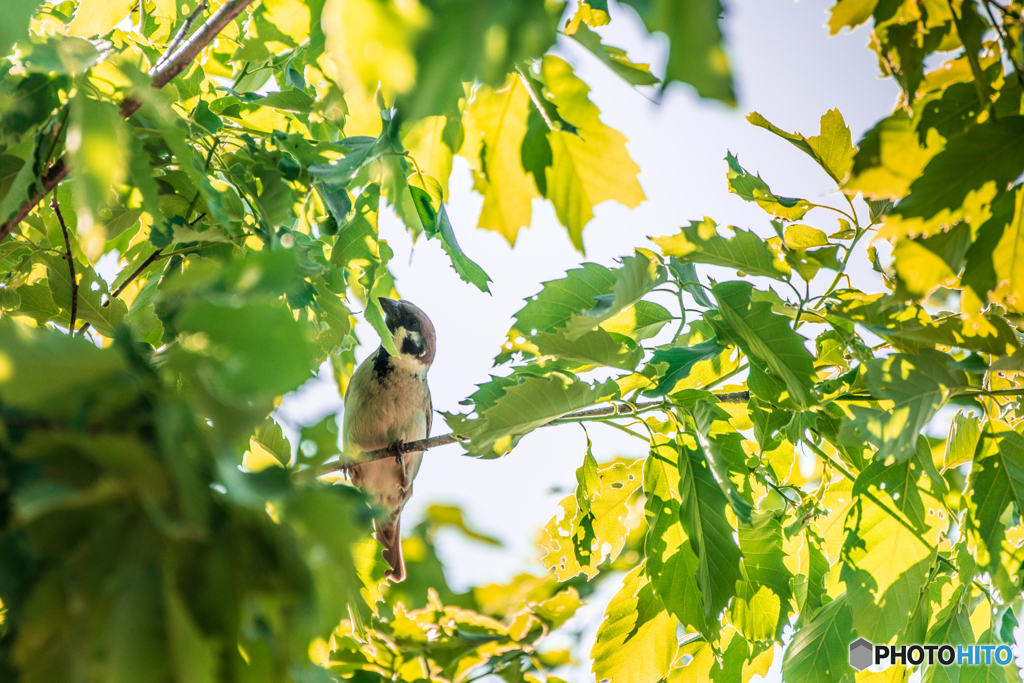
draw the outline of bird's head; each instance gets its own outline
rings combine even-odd
[[[403,360],[415,362],[428,367],[434,360],[436,344],[435,330],[430,320],[422,310],[410,302],[403,300],[398,301],[382,297],[378,299],[385,313],[385,321]]]

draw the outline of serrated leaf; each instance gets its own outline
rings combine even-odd
[[[858,634],[874,642],[886,642],[904,628],[926,582],[931,566],[935,561],[934,554],[939,535],[947,527],[949,520],[942,505],[922,490],[921,495],[932,512],[926,515],[924,533],[914,530],[903,509],[909,508],[901,498],[895,502],[878,496],[859,495],[847,515],[846,527],[850,530],[841,552],[843,561],[840,577],[847,587],[846,596]]]
[[[959,410],[951,423],[946,443],[943,461],[943,470],[960,466],[973,460],[976,448],[981,437],[980,420],[976,417]]]
[[[692,222],[677,235],[653,238],[665,256],[675,257],[684,263],[703,263],[731,268],[746,274],[763,276],[782,281],[789,281],[791,270],[780,254],[772,249],[768,243],[752,232],[729,226],[734,235],[729,238],[722,237],[717,231],[717,224],[709,218],[701,222]]]
[[[721,354],[725,348],[720,345],[715,337],[706,341],[689,346],[656,349],[648,365],[663,363],[667,364],[667,368],[658,378],[657,387],[643,391],[644,396],[657,397],[669,395],[678,382],[686,378],[697,362],[714,358]]]
[[[680,518],[692,548],[698,559],[697,582],[704,600],[704,612],[707,617],[718,614],[727,604],[736,591],[736,582],[742,578],[739,565],[741,553],[733,538],[734,530],[724,513],[729,502],[712,473],[712,469],[692,435],[684,435],[680,444],[678,466],[679,470]]]
[[[849,663],[848,645],[853,627],[851,611],[847,605],[845,595],[841,595],[821,608],[813,620],[797,632],[785,653],[782,666],[783,681],[792,682],[801,681],[805,683],[839,683],[854,675]]]
[[[793,331],[788,319],[771,312],[771,305],[764,302],[754,302],[751,297],[754,288],[748,283],[735,281],[718,284],[712,290],[719,306],[720,322],[713,322],[720,329],[719,338],[734,340],[749,358],[751,366],[750,387],[751,393],[772,403],[787,402],[806,409],[818,402],[812,391],[816,376],[813,366],[813,358],[804,346],[804,338]]]
[[[643,572],[643,566],[638,566],[624,578],[622,587],[609,603],[591,652],[593,663],[592,670],[597,680],[611,679],[617,683],[656,683],[667,674],[677,651],[676,623],[654,592],[650,581]]]
[[[861,324],[870,331],[893,343],[896,348],[912,353],[941,345],[961,348],[999,356],[1010,355],[1021,347],[1011,328],[998,316],[988,315],[981,318],[981,324],[977,324],[958,315],[949,315],[933,319],[922,306],[905,306],[896,304],[882,294],[865,295],[854,290],[842,290],[835,293],[835,301],[828,304],[830,314]]]
[[[918,435],[959,384],[948,368],[948,357],[929,351],[914,355],[894,354],[886,358],[873,360],[866,364],[866,381],[875,397],[894,401],[891,409],[883,410],[854,405],[849,407],[855,419],[843,424],[843,434],[850,434],[851,438],[872,443],[877,449],[875,458],[883,461],[891,457],[903,462],[914,455]]]
[[[473,284],[483,292],[489,293],[488,283],[492,281],[481,267],[466,256],[459,245],[442,200],[443,191],[439,182],[433,176],[417,172],[410,176],[408,182],[415,206],[428,238],[437,239],[441,242],[442,247],[449,257],[453,268],[464,282]]]
[[[1021,256],[1024,251],[1024,186],[1017,186],[1014,192],[1009,192],[994,203],[992,209],[992,217],[979,228],[976,238],[966,255],[966,264],[962,277],[964,299],[962,305],[964,312],[976,319],[978,315],[990,301],[997,301],[1016,313],[1024,309],[1024,270],[1021,265],[1024,261]]]
[[[980,446],[971,475],[972,482],[969,488],[972,506],[972,516],[981,540],[986,546],[990,559],[988,566],[993,568],[998,563],[1006,530],[1002,517],[1005,510],[1013,503],[1018,511],[1024,509],[1024,437],[1002,422],[990,420],[982,434],[983,442]]]
[[[594,216],[594,208],[605,201],[614,200],[631,209],[637,207],[646,198],[636,176],[640,170],[627,152],[625,136],[601,122],[598,109],[589,99],[587,85],[575,75],[569,63],[558,57],[545,55],[542,62],[541,76],[546,89],[550,93],[562,116],[577,129],[578,134],[560,130],[548,132],[552,154],[551,164],[546,170],[546,197],[553,203],[558,221],[568,229],[571,241],[580,253],[584,251],[582,231]]]
[[[637,342],[654,337],[674,317],[667,309],[660,305],[649,301],[641,300],[632,305],[627,307],[600,323],[599,327],[608,332],[629,337]]]
[[[638,460],[628,467],[621,462],[600,469],[594,461],[589,444],[584,464],[577,472],[578,486],[574,495],[562,500],[562,515],[552,519],[545,528],[548,538],[540,544],[547,552],[543,559],[546,569],[554,569],[558,581],[566,581],[584,572],[589,580],[598,573],[598,565],[606,559],[614,560],[623,549],[629,530],[624,521],[629,511],[626,503],[642,482],[643,460]]]
[[[602,402],[618,395],[618,388],[614,381],[591,385],[563,374],[555,374],[544,377],[521,376],[510,381],[495,380],[490,385],[481,385],[480,390],[472,397],[478,417],[472,420],[463,415],[445,413],[445,420],[454,433],[470,438],[463,443],[468,455],[490,458],[499,457],[511,451],[522,437],[534,429],[569,412]]]
[[[1013,116],[985,122],[950,140],[945,149],[929,161],[921,176],[911,184],[909,194],[894,207],[877,237],[889,239],[908,235],[929,234],[964,219],[979,224],[992,215],[991,205],[1024,170],[1024,116]]]
[[[567,30],[566,34],[570,35],[613,71],[633,86],[643,86],[656,85],[662,81],[650,73],[650,64],[638,64],[631,61],[625,50],[603,44],[601,37],[584,23],[577,22],[575,30],[571,32]],[[581,2],[580,10],[587,6]]]
[[[792,608],[790,603],[793,597],[790,585],[792,575],[784,561],[782,526],[776,519],[759,520],[754,526],[741,526],[739,530],[740,548],[743,554],[743,579],[737,590],[737,598],[732,605],[730,619],[740,633],[750,640],[767,641],[780,638],[783,626],[788,623],[788,618]]]
[[[463,121],[465,128],[465,142],[459,153],[468,159],[474,172],[474,188],[484,196],[483,205],[477,227],[498,232],[513,246],[521,228],[529,227],[532,219],[532,200],[540,195],[533,180],[524,168],[520,157],[527,131],[527,124],[531,106],[528,92],[521,79],[512,75],[501,89],[495,90],[485,84],[476,88],[468,103]]]
[[[728,166],[727,176],[729,190],[746,201],[756,203],[769,214],[789,221],[800,220],[812,207],[806,200],[793,198],[776,196],[765,182],[757,175],[751,175],[744,169],[740,165],[737,157],[728,152],[726,159]]]
[[[821,117],[819,135],[806,138],[798,133],[788,133],[770,123],[762,116],[755,112],[746,118],[753,125],[764,128],[788,141],[816,161],[837,184],[842,186],[851,171],[856,150],[853,146],[850,131],[837,108],[828,111]]]

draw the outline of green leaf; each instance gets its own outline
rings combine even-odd
[[[1019,256],[1024,245],[1024,186],[1017,186],[1014,192],[1008,192],[993,204],[992,217],[978,229],[976,239],[966,254],[966,265],[962,276],[964,312],[976,319],[991,300],[1001,303],[1011,311],[1018,312],[1024,309],[1024,270],[1021,265],[1024,261]]]
[[[601,122],[598,108],[588,99],[589,87],[574,74],[568,62],[551,55],[544,55],[541,74],[546,90],[550,93],[562,116],[576,127],[578,134],[560,130],[548,133],[552,154],[552,163],[546,170],[546,197],[552,201],[559,222],[567,228],[574,246],[583,253],[582,231],[593,217],[594,207],[608,200],[614,200],[631,209],[637,207],[646,198],[636,177],[640,169],[628,155],[625,136]]]
[[[979,224],[992,215],[991,205],[1024,170],[1024,115],[985,121],[948,142],[946,148],[929,161],[922,175],[911,184],[909,194],[895,207],[877,236],[884,238],[933,233],[939,229],[964,219]]]
[[[287,467],[292,457],[292,449],[290,443],[284,435],[281,426],[272,418],[268,416],[257,426],[254,434],[250,439],[250,448],[254,451],[262,449],[275,459],[283,466]]]
[[[569,412],[602,402],[618,395],[618,388],[614,381],[591,385],[563,374],[555,374],[544,377],[524,376],[509,380],[496,380],[482,386],[467,402],[475,407],[477,419],[470,419],[465,415],[444,413],[446,421],[454,433],[470,438],[469,443],[463,443],[468,455],[490,458],[499,457],[511,451],[522,437],[536,428]]]
[[[866,133],[860,142],[854,162],[851,176],[843,187],[849,193],[860,191],[866,196],[878,199],[900,199],[908,193],[912,184],[919,178],[930,160],[942,149],[943,143],[930,135],[922,142],[914,123],[905,109],[901,108],[890,116],[882,120]]]
[[[728,58],[724,50],[724,43],[720,26],[723,9],[720,0],[697,0],[693,2],[678,3],[671,0],[626,0],[626,4],[633,6],[640,15],[649,32],[662,32],[669,38],[669,53],[663,88],[675,80],[692,85],[701,97],[717,99],[733,107],[736,103]]]
[[[274,398],[296,388],[311,377],[304,326],[295,320],[288,308],[274,303],[251,303],[237,308],[208,301],[196,301],[177,316],[175,322],[180,331],[192,335],[192,341],[186,345],[211,372],[212,384],[230,396],[241,397],[253,396]]]
[[[341,140],[339,144],[345,151],[344,156],[330,163],[324,164],[317,163],[309,165],[308,170],[311,175],[333,185],[347,185],[364,166],[377,157],[385,150],[380,139],[366,136],[356,136]]]
[[[788,623],[793,595],[790,584],[793,577],[784,560],[782,526],[775,518],[768,518],[757,521],[754,526],[741,526],[739,530],[740,548],[743,554],[743,580],[738,588],[737,599],[733,602],[730,620],[747,639],[765,641],[781,639],[782,628]]]
[[[960,409],[950,424],[950,429],[946,442],[943,463],[943,470],[957,467],[973,460],[977,446],[981,436],[980,421],[977,417],[968,414]]]
[[[948,527],[949,520],[941,503],[923,490],[919,492],[926,508],[933,511],[925,516],[926,529],[923,533],[914,529],[907,514],[916,514],[901,496],[897,501],[859,492],[855,483],[854,502],[848,513],[845,524],[849,532],[841,552],[843,563],[839,578],[847,585],[846,597],[857,633],[873,642],[886,642],[903,629],[919,598],[935,559],[935,549],[940,533]]]
[[[166,616],[166,626],[174,670],[179,682],[213,683],[217,680],[218,662],[218,650],[216,643],[205,637],[198,627],[180,595],[173,589],[165,585],[164,596],[164,604]]]
[[[649,64],[638,64],[631,61],[628,57],[625,50],[603,44],[599,35],[583,23],[578,23],[575,31],[570,34],[574,39],[586,48],[612,70],[633,86],[642,86],[655,85],[661,82],[658,78],[651,74]]]
[[[637,342],[655,337],[665,325],[672,320],[672,315],[667,309],[657,303],[641,300],[623,309],[614,315],[600,323],[600,328],[608,332],[629,337]]]
[[[30,20],[36,8],[40,5],[40,0],[13,0],[12,2],[5,4],[5,20],[0,28],[0,55],[5,56],[9,54],[13,45],[27,37]]]
[[[866,364],[866,382],[875,397],[893,401],[893,407],[886,411],[856,405],[849,407],[854,416],[853,420],[843,424],[843,433],[858,441],[871,443],[877,447],[875,458],[882,461],[892,456],[898,461],[905,461],[914,455],[918,435],[949,397],[950,391],[960,384],[948,370],[949,357],[933,351],[923,351],[917,355],[894,354],[886,358],[873,360]]]
[[[540,544],[548,551],[542,559],[546,569],[554,569],[558,581],[566,581],[583,572],[591,580],[598,572],[598,566],[606,559],[613,560],[621,553],[630,530],[625,522],[628,512],[627,502],[642,482],[643,461],[639,460],[628,466],[618,463],[599,469],[588,443],[588,448],[584,464],[577,472],[578,486],[574,496],[568,497],[561,502],[563,514],[552,519],[545,528],[548,538]]]
[[[542,601],[533,608],[534,613],[542,619],[550,623],[551,628],[559,628],[579,610],[584,604],[575,588],[570,587],[552,597]]]
[[[970,487],[973,518],[981,539],[988,551],[990,559],[988,566],[994,568],[999,562],[1006,528],[1001,516],[1012,503],[1018,511],[1024,509],[1024,437],[1000,421],[989,421],[982,435],[983,440],[971,476],[973,481]]]
[[[838,683],[853,678],[854,673],[849,664],[848,644],[852,638],[853,628],[851,613],[844,594],[825,605],[810,622],[796,633],[785,653],[782,665],[783,680],[790,682],[801,681],[805,683]]]
[[[617,340],[602,326],[635,304],[662,279],[663,270],[642,253],[623,259],[623,267],[612,270],[593,263],[584,263],[581,268],[568,271],[565,278],[544,283],[542,291],[534,297],[515,315],[516,325],[510,333],[510,338],[521,335],[530,339],[536,344],[536,352],[589,363],[595,363],[626,369],[634,368],[644,351],[629,339]]]
[[[700,283],[694,263],[690,262],[681,263],[676,257],[670,257],[668,265],[669,269],[675,276],[677,282],[682,284],[683,290],[691,296],[698,305],[707,308],[713,307],[707,296],[706,291]]]
[[[806,138],[798,133],[788,133],[770,123],[762,116],[755,112],[746,118],[753,125],[764,128],[788,141],[816,161],[839,186],[843,185],[851,171],[856,150],[853,145],[850,131],[837,107],[829,111],[821,117],[819,135]]]
[[[490,293],[487,285],[491,280],[479,265],[468,258],[459,246],[442,200],[443,191],[438,181],[430,175],[417,172],[409,176],[408,181],[415,205],[428,238],[438,239],[451,261],[452,266],[464,282],[473,284],[485,293]]]
[[[80,414],[83,392],[90,393],[97,387],[108,385],[125,371],[125,359],[115,351],[101,349],[87,339],[69,336],[48,328],[29,329],[4,316],[0,321],[0,366],[5,369],[0,375],[0,395],[6,407],[45,414],[57,417]],[[22,292],[33,287],[46,289],[43,283],[18,288]],[[54,377],[60,378],[60,382],[53,382]]]
[[[915,298],[923,298],[940,285],[953,285],[958,284],[955,279],[963,267],[967,251],[971,244],[971,230],[969,224],[961,223],[955,227],[927,238],[903,239],[899,240],[893,252],[893,265],[898,276],[900,285]]]
[[[762,399],[777,404],[791,404],[805,409],[818,403],[812,391],[816,375],[813,366],[813,358],[804,346],[805,339],[794,331],[786,318],[771,312],[771,305],[765,302],[754,302],[751,297],[754,288],[747,282],[726,282],[715,286],[712,291],[718,302],[719,319],[712,322],[720,331],[718,337],[735,341],[748,357],[751,364],[750,391]]]
[[[727,604],[736,591],[736,582],[741,579],[740,564],[741,551],[733,539],[734,530],[724,512],[729,502],[715,478],[710,465],[692,435],[684,435],[680,440],[679,462],[680,519],[698,561],[697,582],[704,600],[704,612],[706,617],[718,614]]]
[[[643,396],[658,397],[668,395],[679,381],[688,377],[694,365],[700,361],[714,358],[721,354],[724,349],[718,342],[716,337],[694,345],[683,347],[660,348],[655,351],[648,365],[667,363],[667,368],[658,378],[658,383],[655,388],[643,391]]]
[[[591,652],[593,663],[592,670],[597,680],[611,679],[617,683],[656,683],[667,674],[677,650],[676,623],[654,592],[650,579],[643,573],[643,566],[638,566],[624,578],[622,587],[609,603]]]
[[[776,196],[761,178],[750,174],[740,166],[738,158],[729,152],[726,158],[728,165],[727,177],[729,190],[746,201],[756,203],[769,214],[789,221],[800,220],[812,207],[807,200]]]
[[[729,226],[734,235],[728,238],[722,237],[717,231],[717,224],[708,217],[701,222],[692,222],[677,235],[653,238],[665,256],[673,257],[684,263],[702,263],[736,269],[739,273],[769,277],[776,280],[786,281],[790,279],[791,269],[784,261],[780,252],[773,250],[771,246],[751,231],[747,231]]]
[[[817,247],[826,247],[829,245],[828,238],[824,232],[812,227],[800,224],[786,226],[784,233],[784,242],[787,248],[794,250],[805,250]]]
[[[116,326],[124,319],[128,311],[126,304],[121,299],[109,297],[106,283],[97,274],[93,268],[75,260],[75,268],[78,281],[77,300],[77,312],[78,320],[88,322],[101,334],[107,337],[113,337]],[[48,282],[55,303],[63,309],[66,324],[69,320],[72,303],[72,285],[67,261],[62,257],[54,255],[46,255],[43,259],[47,266]]]
[[[79,215],[79,233],[85,236],[89,234],[93,222],[101,223],[101,209],[105,208],[114,184],[122,182],[127,176],[130,139],[127,128],[114,105],[94,99],[81,89],[72,104],[71,129],[68,134],[73,138],[69,148],[76,171],[75,176],[76,202]]]
[[[835,293],[836,302],[828,305],[829,314],[858,323],[903,351],[915,354],[922,349],[949,346],[1000,356],[1012,354],[1021,347],[1012,329],[999,317],[992,315],[981,316],[980,321],[965,320],[960,315],[949,315],[934,319],[921,306],[902,306],[894,303],[883,294],[865,295],[854,290],[842,290]]]
[[[429,115],[443,114],[454,108],[464,93],[463,82],[480,82],[494,86],[501,84],[517,62],[541,57],[554,43],[559,12],[541,0],[505,0],[483,4],[467,0],[431,5],[434,16],[417,43],[415,50],[420,85],[399,101],[399,106],[413,120]],[[500,44],[491,36],[501,35]]]
[[[830,18],[828,24],[831,35],[835,35],[844,27],[852,29],[867,21],[871,16],[879,0],[838,0],[830,12]]]

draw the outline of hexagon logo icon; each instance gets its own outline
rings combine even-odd
[[[874,663],[873,658],[873,646],[870,642],[863,638],[859,638],[849,645],[849,662],[852,667],[858,671],[863,671]]]

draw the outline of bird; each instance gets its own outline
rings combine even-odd
[[[352,377],[344,398],[343,433],[344,458],[354,463],[346,468],[352,483],[364,491],[377,510],[374,521],[375,537],[384,546],[383,555],[389,566],[385,577],[396,583],[404,581],[406,573],[401,547],[400,520],[402,511],[412,494],[412,484],[420,468],[422,451],[407,452],[406,443],[428,438],[431,429],[433,408],[426,376],[435,356],[436,336],[433,324],[422,310],[410,302],[379,297],[387,327],[400,354],[394,357],[382,345],[358,366]],[[393,456],[360,463],[361,454],[384,448]]]

